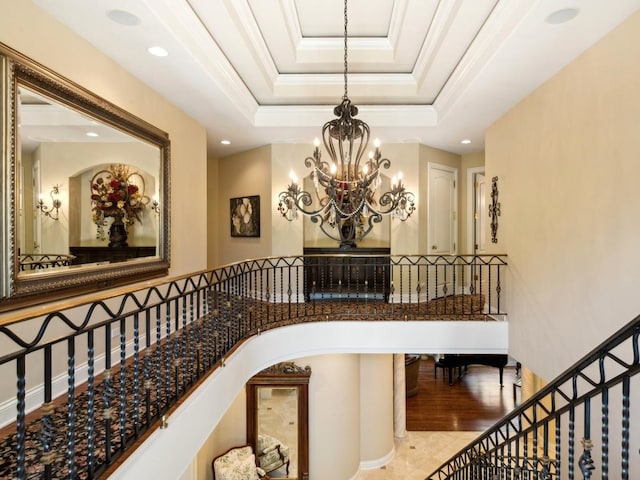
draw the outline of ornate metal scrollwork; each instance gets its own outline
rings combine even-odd
[[[311,374],[311,369],[309,366],[301,367],[297,365],[293,362],[282,362],[271,366],[261,371],[260,374],[274,374],[278,375],[283,374]]]
[[[491,239],[492,243],[497,243],[498,217],[501,213],[501,209],[500,204],[498,201],[498,189],[497,185],[498,177],[494,176],[492,179],[491,202],[489,206],[489,217],[491,217]]]

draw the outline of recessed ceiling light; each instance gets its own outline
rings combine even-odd
[[[226,140],[222,140],[219,142],[223,145],[230,145],[232,141],[224,139]]]
[[[88,132],[87,131],[86,136],[91,137],[98,137],[99,135],[98,133],[94,132]]]
[[[168,56],[168,52],[163,48],[159,46],[153,46],[148,49],[148,52],[152,55],[159,57],[163,57]]]
[[[461,142],[461,144],[470,144],[471,142],[471,140],[469,139],[463,139]]]
[[[133,14],[129,12],[122,10],[111,10],[107,12],[107,17],[114,22],[122,25],[129,26],[134,26],[140,24],[141,22],[140,18]]]
[[[580,10],[577,8],[565,8],[554,12],[547,16],[546,22],[550,24],[560,24],[565,23],[575,18],[579,14]]]

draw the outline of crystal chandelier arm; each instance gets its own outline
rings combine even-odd
[[[406,192],[405,188],[399,182],[398,185],[382,195],[379,202],[381,208],[374,211],[383,215],[393,213],[398,218],[403,221],[407,220],[415,210],[415,198],[412,192]]]
[[[301,190],[297,184],[293,183],[289,185],[287,190],[280,193],[278,197],[279,201],[278,206],[278,210],[287,220],[292,221],[297,217],[297,210],[308,216],[318,215],[327,209],[327,205],[322,205],[319,209],[308,209],[313,203],[311,193]]]

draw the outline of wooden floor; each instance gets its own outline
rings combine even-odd
[[[406,422],[408,431],[484,431],[514,408],[513,383],[516,379],[516,368],[507,366],[504,371],[504,387],[500,388],[498,368],[480,366],[470,366],[465,374],[450,387],[443,375],[443,371],[438,368],[438,379],[434,378],[434,360],[430,357],[420,360],[418,384],[418,393],[406,400]],[[521,392],[517,391],[518,400]]]

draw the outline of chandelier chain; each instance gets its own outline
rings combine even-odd
[[[347,6],[347,0],[345,0],[344,5],[344,93],[343,100],[349,99],[348,98],[347,75],[348,71],[347,52],[347,44],[348,40],[347,27],[348,23]]]
[[[388,191],[378,191],[382,184],[380,169],[389,169],[391,161],[381,156],[378,142],[362,165],[361,160],[368,146],[370,130],[365,122],[354,117],[358,114],[358,108],[348,99],[348,0],[344,0],[344,95],[341,103],[333,109],[336,117],[322,126],[322,140],[331,160],[321,160],[320,141],[316,139],[313,156],[305,158],[305,166],[314,168],[310,175],[314,191],[307,191],[299,184],[294,172],[290,174],[291,182],[279,196],[278,211],[289,221],[295,220],[299,212],[311,218],[327,237],[340,242],[341,248],[352,248],[356,246],[355,241],[366,237],[386,214],[405,222],[415,210],[415,196],[402,185],[401,176],[392,178]]]

